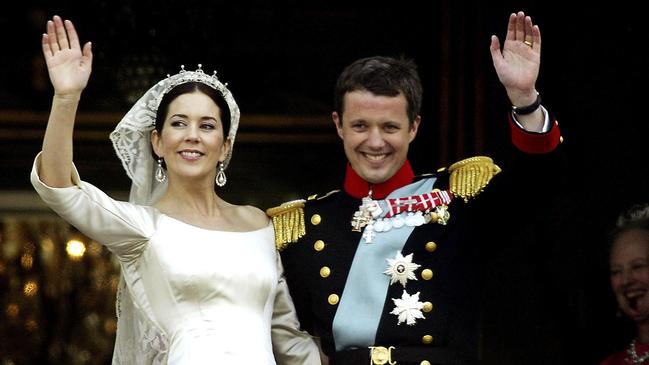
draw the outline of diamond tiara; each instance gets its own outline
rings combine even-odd
[[[161,93],[163,95],[178,85],[190,82],[199,82],[207,85],[218,91],[224,96],[231,93],[227,88],[228,83],[221,83],[217,76],[217,72],[214,70],[212,75],[206,74],[202,69],[202,64],[198,64],[198,68],[194,71],[185,70],[185,66],[181,64],[181,69],[177,74],[172,76],[168,74],[166,79],[161,81],[165,83],[165,87]]]

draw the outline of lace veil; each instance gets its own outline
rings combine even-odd
[[[224,163],[224,168],[228,165],[231,157],[240,116],[239,108],[226,84],[221,83],[216,76],[216,71],[212,76],[204,73],[199,63],[197,71],[186,71],[183,65],[179,73],[161,80],[147,91],[133,106],[126,114],[110,135],[113,146],[122,163],[125,170],[132,182],[129,201],[141,205],[152,205],[165,193],[167,185],[167,181],[160,183],[156,180],[154,175],[157,164],[151,153],[151,133],[155,126],[156,112],[163,96],[175,86],[190,82],[199,82],[207,85],[219,91],[224,98],[229,108],[231,117],[228,137],[231,143],[231,147]]]

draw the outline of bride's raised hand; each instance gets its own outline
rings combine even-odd
[[[63,20],[58,16],[54,16],[53,19],[47,22],[47,33],[43,34],[42,39],[42,47],[47,66],[50,79],[55,91],[55,94],[60,96],[73,95],[79,95],[86,86],[91,72],[92,64],[92,58],[91,43],[88,42],[81,48],[78,35],[71,21],[67,20]]]

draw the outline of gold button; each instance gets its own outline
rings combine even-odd
[[[564,140],[563,136],[560,136],[560,143],[563,143],[564,141]]]
[[[330,294],[328,298],[328,303],[332,305],[334,305],[338,304],[339,300],[339,296],[336,294]]]
[[[430,335],[424,335],[422,338],[422,343],[427,345],[432,343],[433,341],[433,337]]]
[[[314,249],[317,251],[321,251],[323,250],[325,246],[324,241],[320,240],[317,240],[314,244]]]
[[[320,224],[321,220],[321,216],[318,214],[314,214],[311,218],[310,220],[313,225],[317,225]]]
[[[433,304],[430,302],[424,302],[423,305],[423,311],[427,313],[432,311],[433,307]]]
[[[426,269],[422,271],[421,276],[424,280],[428,280],[432,279],[433,275],[433,274],[432,270],[428,269]]]
[[[424,361],[421,361],[420,365],[430,365],[432,364],[428,361],[426,360],[422,360]]]
[[[320,276],[324,278],[327,278],[330,274],[330,268],[326,266],[323,266],[320,270]]]
[[[426,243],[425,248],[428,252],[432,252],[436,250],[437,248],[437,244],[435,242],[431,241]]]

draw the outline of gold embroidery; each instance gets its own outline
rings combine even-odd
[[[451,173],[450,178],[450,190],[456,196],[463,198],[465,202],[479,194],[486,186],[493,177],[502,170],[495,164],[491,158],[484,156],[476,156],[468,158],[455,163],[449,167],[448,171]]]
[[[272,220],[275,230],[275,236],[276,248],[281,251],[290,243],[296,242],[305,234],[304,209],[304,200],[298,200],[284,203],[278,207],[270,208],[265,212]]]

